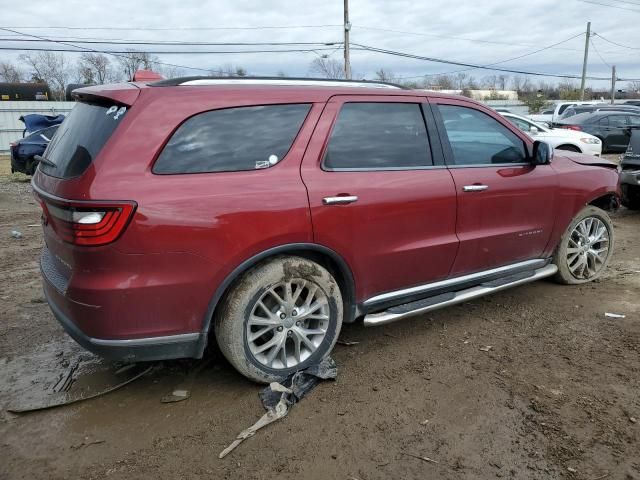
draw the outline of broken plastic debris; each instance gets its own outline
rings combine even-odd
[[[21,232],[16,230],[13,230],[10,232],[12,237],[18,239],[22,238],[22,234]]]
[[[348,346],[354,346],[359,344],[359,342],[357,341],[346,341],[338,340],[337,343],[341,345]]]
[[[619,314],[606,312],[605,315],[605,317],[614,318],[624,318],[627,317],[623,314]]]
[[[335,379],[337,375],[336,363],[329,357],[323,360],[318,364],[311,366],[304,370],[295,372],[281,383],[273,382],[259,393],[264,407],[267,411],[256,423],[241,432],[232,443],[219,454],[219,458],[223,458],[230,453],[245,440],[253,436],[257,431],[287,415],[290,408],[298,402],[324,379]]]
[[[577,470],[571,467],[569,467],[567,468],[568,472],[572,473],[576,473],[577,471]]]
[[[484,352],[488,352],[493,349],[493,346],[487,345],[489,346],[484,346],[479,348],[479,350]]]
[[[429,422],[429,420],[427,419],[419,423],[422,425],[423,425],[423,426],[428,424]]]
[[[172,393],[161,398],[161,403],[170,403],[179,402],[188,399],[190,396],[190,392],[187,390],[174,390]]]

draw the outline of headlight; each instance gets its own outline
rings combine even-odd
[[[599,139],[597,138],[581,138],[580,141],[587,144],[599,144],[601,143]]]

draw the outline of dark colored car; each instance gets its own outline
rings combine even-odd
[[[559,120],[562,121],[575,115],[583,113],[600,112],[608,112],[613,111],[637,113],[640,114],[640,107],[632,105],[610,105],[606,106],[598,105],[578,105],[567,108],[560,118]]]
[[[640,106],[640,100],[627,100],[625,103],[625,105],[627,105]]]
[[[38,160],[33,157],[41,156],[58,129],[58,125],[57,125],[34,132],[24,138],[10,144],[11,172],[21,172],[32,176],[38,166]]]
[[[613,111],[601,111],[603,112],[583,113],[571,117],[567,119],[556,122],[556,127],[586,132],[597,137],[601,140],[603,145],[602,149],[603,153],[608,152],[624,152],[628,146],[630,133],[630,127],[640,126],[640,113]]]
[[[619,197],[617,165],[594,156],[554,151],[545,143],[536,142],[490,108],[467,98],[373,83],[318,80],[192,77],[155,82],[97,86],[74,91],[78,102],[47,149],[31,183],[43,209],[44,247],[41,262],[45,295],[54,314],[71,336],[88,349],[111,359],[146,360],[202,356],[207,343],[216,344],[234,367],[254,381],[274,381],[312,365],[332,352],[342,325],[362,319],[366,326],[385,324],[552,275],[561,283],[582,284],[599,277],[612,255],[614,230],[605,209],[617,207]]]
[[[640,127],[631,130],[631,135],[629,144],[627,149],[620,164],[620,180],[622,195],[622,203],[628,208],[634,210],[640,210]]]

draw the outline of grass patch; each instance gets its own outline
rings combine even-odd
[[[19,172],[15,172],[7,175],[9,181],[12,182],[26,183],[31,181],[31,177],[23,173]]]

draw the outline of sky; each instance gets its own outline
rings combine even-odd
[[[587,75],[610,78],[612,65],[616,64],[618,77],[624,79],[640,79],[640,0],[530,0],[525,2],[509,0],[430,0],[350,0],[352,70],[360,77],[373,78],[376,70],[383,67],[401,78],[458,71],[465,67],[449,65],[361,50],[356,44],[429,57],[485,65],[524,55],[519,59],[499,64],[505,68],[550,73],[581,74],[586,24],[593,23]],[[194,46],[186,47],[136,46],[148,50],[239,50],[314,49],[306,52],[158,55],[163,62],[207,69],[231,64],[242,66],[253,75],[273,75],[280,71],[292,76],[308,75],[310,62],[322,54],[342,62],[342,47],[321,44],[343,41],[343,0],[269,0],[199,0],[161,1],[139,0],[82,1],[70,0],[17,2],[13,0],[0,0],[0,27],[48,38],[89,38],[160,41],[241,42],[317,42],[321,45],[240,47]],[[52,44],[8,42],[14,33],[0,31],[0,47],[56,47]],[[19,53],[0,49],[0,60],[16,60]],[[464,72],[479,77],[499,73],[477,69]],[[85,48],[122,49],[127,47],[85,44]],[[589,80],[587,85],[604,88],[611,82]],[[559,44],[531,55],[526,55],[554,44]],[[52,27],[75,27],[79,29],[58,29]],[[191,75],[203,72],[184,70]],[[256,27],[296,27],[292,28],[260,28]],[[626,81],[617,86],[624,89]],[[85,28],[107,27],[102,30]]]

